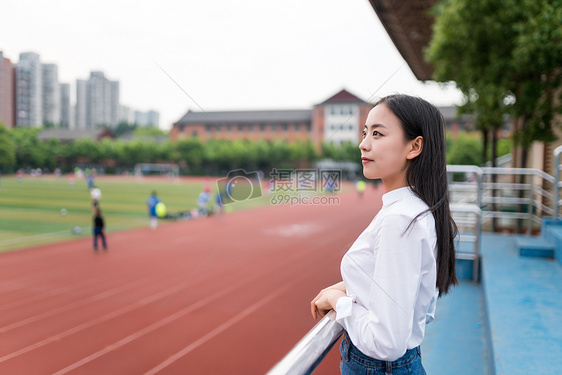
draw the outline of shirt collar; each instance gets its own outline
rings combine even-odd
[[[403,198],[408,197],[414,195],[413,191],[408,186],[406,187],[401,188],[385,193],[382,197],[383,205],[389,205]]]

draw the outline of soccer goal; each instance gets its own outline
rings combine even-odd
[[[137,177],[148,175],[154,176],[155,175],[173,177],[179,176],[179,168],[176,164],[162,163],[140,163],[135,165],[134,170],[135,176],[139,176]]]

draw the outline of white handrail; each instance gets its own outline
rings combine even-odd
[[[267,373],[269,375],[303,375],[310,374],[318,365],[334,344],[343,333],[343,329],[341,325],[335,321],[336,313],[332,309],[292,348],[290,352]]]

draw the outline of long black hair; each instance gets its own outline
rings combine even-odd
[[[410,141],[420,136],[424,139],[421,153],[409,162],[406,174],[406,182],[414,193],[427,204],[434,217],[437,237],[437,274],[436,285],[439,291],[439,296],[446,294],[449,290],[450,286],[458,284],[455,269],[455,256],[454,239],[459,231],[452,217],[449,206],[446,161],[445,121],[441,113],[435,106],[420,98],[401,94],[387,96],[379,100],[376,105],[384,103],[400,121],[404,133],[405,141]]]

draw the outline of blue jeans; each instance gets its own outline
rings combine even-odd
[[[373,375],[385,375],[389,374],[398,375],[427,375],[421,363],[421,353],[419,347],[407,350],[405,354],[400,358],[392,362],[388,362],[372,358],[367,356],[357,349],[353,344],[346,333],[344,333],[340,347],[341,358],[340,369],[342,375],[354,375],[358,374]]]
[[[97,250],[98,246],[97,247],[97,242],[98,236],[100,236],[102,240],[102,244],[104,249],[107,249],[107,245],[105,236],[103,230],[103,228],[99,227],[94,227],[93,234],[93,244],[94,250],[98,251]]]

